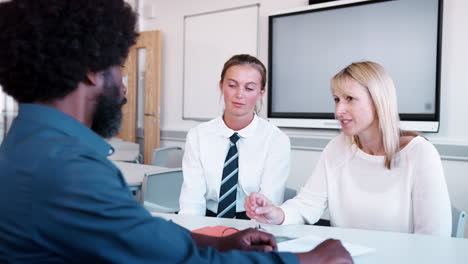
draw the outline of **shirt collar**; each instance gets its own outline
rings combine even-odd
[[[48,127],[58,130],[70,136],[77,137],[81,139],[88,146],[103,156],[107,156],[115,152],[111,145],[106,142],[103,138],[74,118],[54,108],[42,105],[34,104],[28,104],[20,103],[19,106],[18,119],[41,124]]]
[[[228,138],[234,134],[236,132],[238,133],[240,137],[245,138],[252,136],[253,136],[258,125],[259,120],[257,115],[255,113],[252,121],[244,128],[238,131],[235,131],[229,128],[225,123],[222,117],[219,118],[220,124],[220,134],[224,137]]]

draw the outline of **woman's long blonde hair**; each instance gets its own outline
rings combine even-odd
[[[399,119],[395,86],[392,79],[382,66],[377,63],[369,61],[363,61],[350,64],[334,76],[331,81],[332,90],[343,90],[346,85],[347,80],[350,78],[367,88],[376,109],[379,127],[382,138],[385,155],[385,167],[390,169],[393,160],[400,147],[400,136]],[[358,136],[356,135],[347,137],[348,142],[355,144],[361,148],[362,146]]]

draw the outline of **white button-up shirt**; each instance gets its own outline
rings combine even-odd
[[[239,169],[236,212],[244,211],[244,198],[253,192],[260,192],[270,199],[274,204],[279,205],[283,200],[286,181],[289,175],[290,161],[290,142],[288,137],[274,125],[255,115],[251,123],[240,131],[234,131],[226,126],[222,117],[201,124],[189,131],[187,137],[183,162],[183,170],[184,180],[181,191],[180,202],[180,214],[205,215],[206,208],[216,214],[217,210],[224,162],[229,148],[229,137],[235,132],[239,133],[240,138],[237,144],[239,156]]]
[[[283,224],[315,223],[320,217],[324,209],[328,207],[332,226],[398,232],[428,234],[444,236],[450,236],[452,223],[450,202],[447,187],[439,154],[433,145],[421,137],[415,137],[401,150],[394,157],[391,170],[384,167],[384,157],[367,154],[355,145],[348,146],[343,135],[339,135],[329,143],[323,152],[312,175],[296,197],[285,202],[281,207],[286,215]]]

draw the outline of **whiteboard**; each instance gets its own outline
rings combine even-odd
[[[183,80],[183,119],[200,120],[204,121],[212,119],[220,115],[224,107],[219,88],[220,75],[225,62],[234,55],[243,53],[256,56],[258,39],[258,24],[259,4],[251,5],[186,16],[184,18],[184,47]]]

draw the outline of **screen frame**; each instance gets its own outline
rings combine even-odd
[[[267,118],[274,124],[280,127],[305,128],[336,129],[340,129],[340,125],[334,117],[334,113],[278,112],[273,112],[272,105],[274,94],[272,78],[274,74],[272,69],[274,64],[273,51],[273,21],[278,18],[335,9],[374,4],[383,2],[398,1],[398,0],[345,0],[341,1],[335,1],[311,5],[306,7],[276,13],[268,16],[268,81],[268,105]],[[425,132],[438,132],[440,125],[440,101],[441,69],[442,38],[443,16],[443,0],[438,0],[437,42],[435,92],[435,109],[434,113],[415,114],[399,114],[401,120],[400,125],[401,129]]]

